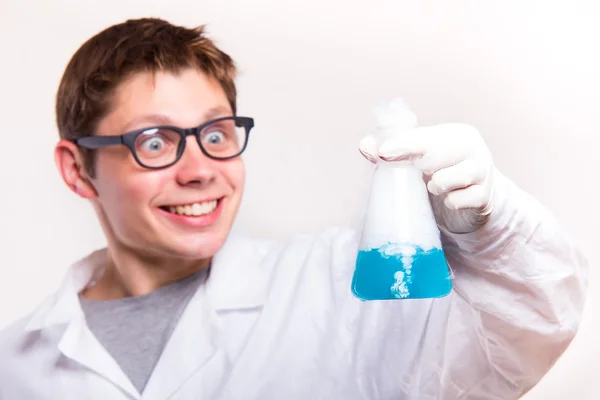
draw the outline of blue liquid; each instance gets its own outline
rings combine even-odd
[[[438,298],[448,295],[452,288],[450,273],[443,250],[439,249],[433,249],[426,252],[417,247],[415,254],[410,257],[405,258],[400,254],[388,256],[378,249],[359,251],[352,283],[352,290],[355,296],[363,300],[413,299],[426,298]]]

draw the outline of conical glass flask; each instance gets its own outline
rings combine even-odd
[[[371,191],[352,283],[352,290],[355,296],[363,300],[378,300],[401,299],[436,298],[446,296],[452,290],[451,275],[441,244],[440,232],[437,226],[421,171],[409,161],[389,162],[378,160],[372,179]],[[377,123],[374,135],[380,144],[392,134],[397,135],[417,125],[416,118],[401,99],[397,99],[391,102],[378,104],[375,110]]]

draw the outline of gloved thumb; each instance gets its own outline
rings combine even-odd
[[[359,145],[359,150],[362,155],[369,161],[376,164],[378,159],[377,153],[378,155],[378,145],[376,139],[372,136],[365,136],[361,141]]]

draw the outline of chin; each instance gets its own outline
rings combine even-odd
[[[176,254],[181,258],[188,260],[195,260],[211,258],[223,247],[227,234],[211,234],[210,237],[204,238],[195,238],[191,240],[181,240],[173,244],[171,248],[173,253]],[[186,244],[182,246],[183,242]]]

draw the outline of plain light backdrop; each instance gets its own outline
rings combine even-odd
[[[0,236],[0,328],[31,311],[42,299],[57,288],[69,264],[105,243],[91,207],[65,189],[55,168],[52,153],[57,136],[54,120],[54,96],[62,72],[72,54],[85,40],[107,26],[131,18],[154,16],[189,26],[206,24],[210,36],[237,61],[241,74],[238,82],[240,115],[254,116],[256,123],[246,155],[249,181],[237,226],[258,236],[281,237],[358,222],[368,189],[370,167],[357,151],[358,142],[372,124],[371,108],[376,101],[402,95],[418,115],[422,125],[459,121],[475,125],[482,133],[502,171],[553,211],[584,249],[592,267],[591,285],[583,326],[576,340],[550,373],[526,398],[530,399],[600,399],[597,377],[600,366],[600,303],[598,275],[593,269],[600,259],[594,251],[600,226],[597,152],[598,117],[600,109],[599,8],[594,2],[426,0],[365,1],[189,0],[162,1],[88,0],[0,0]]]

